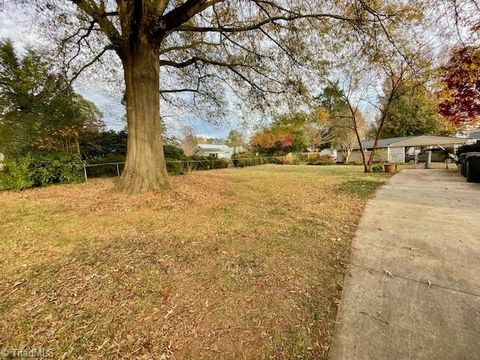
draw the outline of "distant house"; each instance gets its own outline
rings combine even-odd
[[[206,144],[198,144],[194,149],[194,154],[200,156],[204,156],[221,159],[229,159],[235,154],[242,153],[245,151],[243,147],[230,147],[226,145]]]
[[[436,136],[422,135],[420,136],[414,136],[391,138],[383,139],[379,139],[375,156],[373,161],[380,162],[405,163],[406,155],[413,155],[416,153],[420,152],[421,149],[431,147],[442,147],[458,145],[466,143],[467,139],[461,138]],[[349,163],[361,163],[362,161],[360,149],[358,143],[354,148],[349,158]],[[374,144],[374,140],[362,140],[362,145],[368,156],[372,149]],[[338,151],[337,162],[342,162],[343,159],[341,151]]]

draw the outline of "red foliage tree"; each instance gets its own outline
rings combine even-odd
[[[292,151],[296,149],[300,145],[295,141],[299,139],[295,134],[289,133],[283,133],[270,130],[264,130],[253,137],[252,144],[254,148],[258,151],[271,154],[278,153],[282,153]]]
[[[439,94],[440,99],[439,112],[455,124],[469,123],[479,120],[480,114],[480,48],[476,47],[464,47],[454,53],[449,62],[444,68],[444,72],[442,78],[444,89]]]

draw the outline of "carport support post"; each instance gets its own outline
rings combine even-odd
[[[429,150],[427,152],[427,158],[425,164],[425,169],[429,169],[430,168],[431,158],[432,152],[433,151]]]

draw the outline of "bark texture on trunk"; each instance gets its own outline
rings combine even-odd
[[[159,45],[151,42],[145,35],[140,34],[135,42],[130,44],[128,51],[125,51],[122,59],[124,70],[126,89],[128,139],[126,164],[118,185],[120,191],[130,194],[161,190],[169,187],[168,176],[164,157],[162,136],[163,132],[163,126],[160,119],[159,98]]]

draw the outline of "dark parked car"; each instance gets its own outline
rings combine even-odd
[[[421,151],[418,155],[418,162],[426,162],[428,155],[428,151],[432,152],[431,162],[438,162],[453,161],[452,157],[450,155],[449,149],[435,148],[433,149],[425,150]],[[406,162],[410,164],[414,164],[415,162],[415,156],[413,155],[406,155]]]

